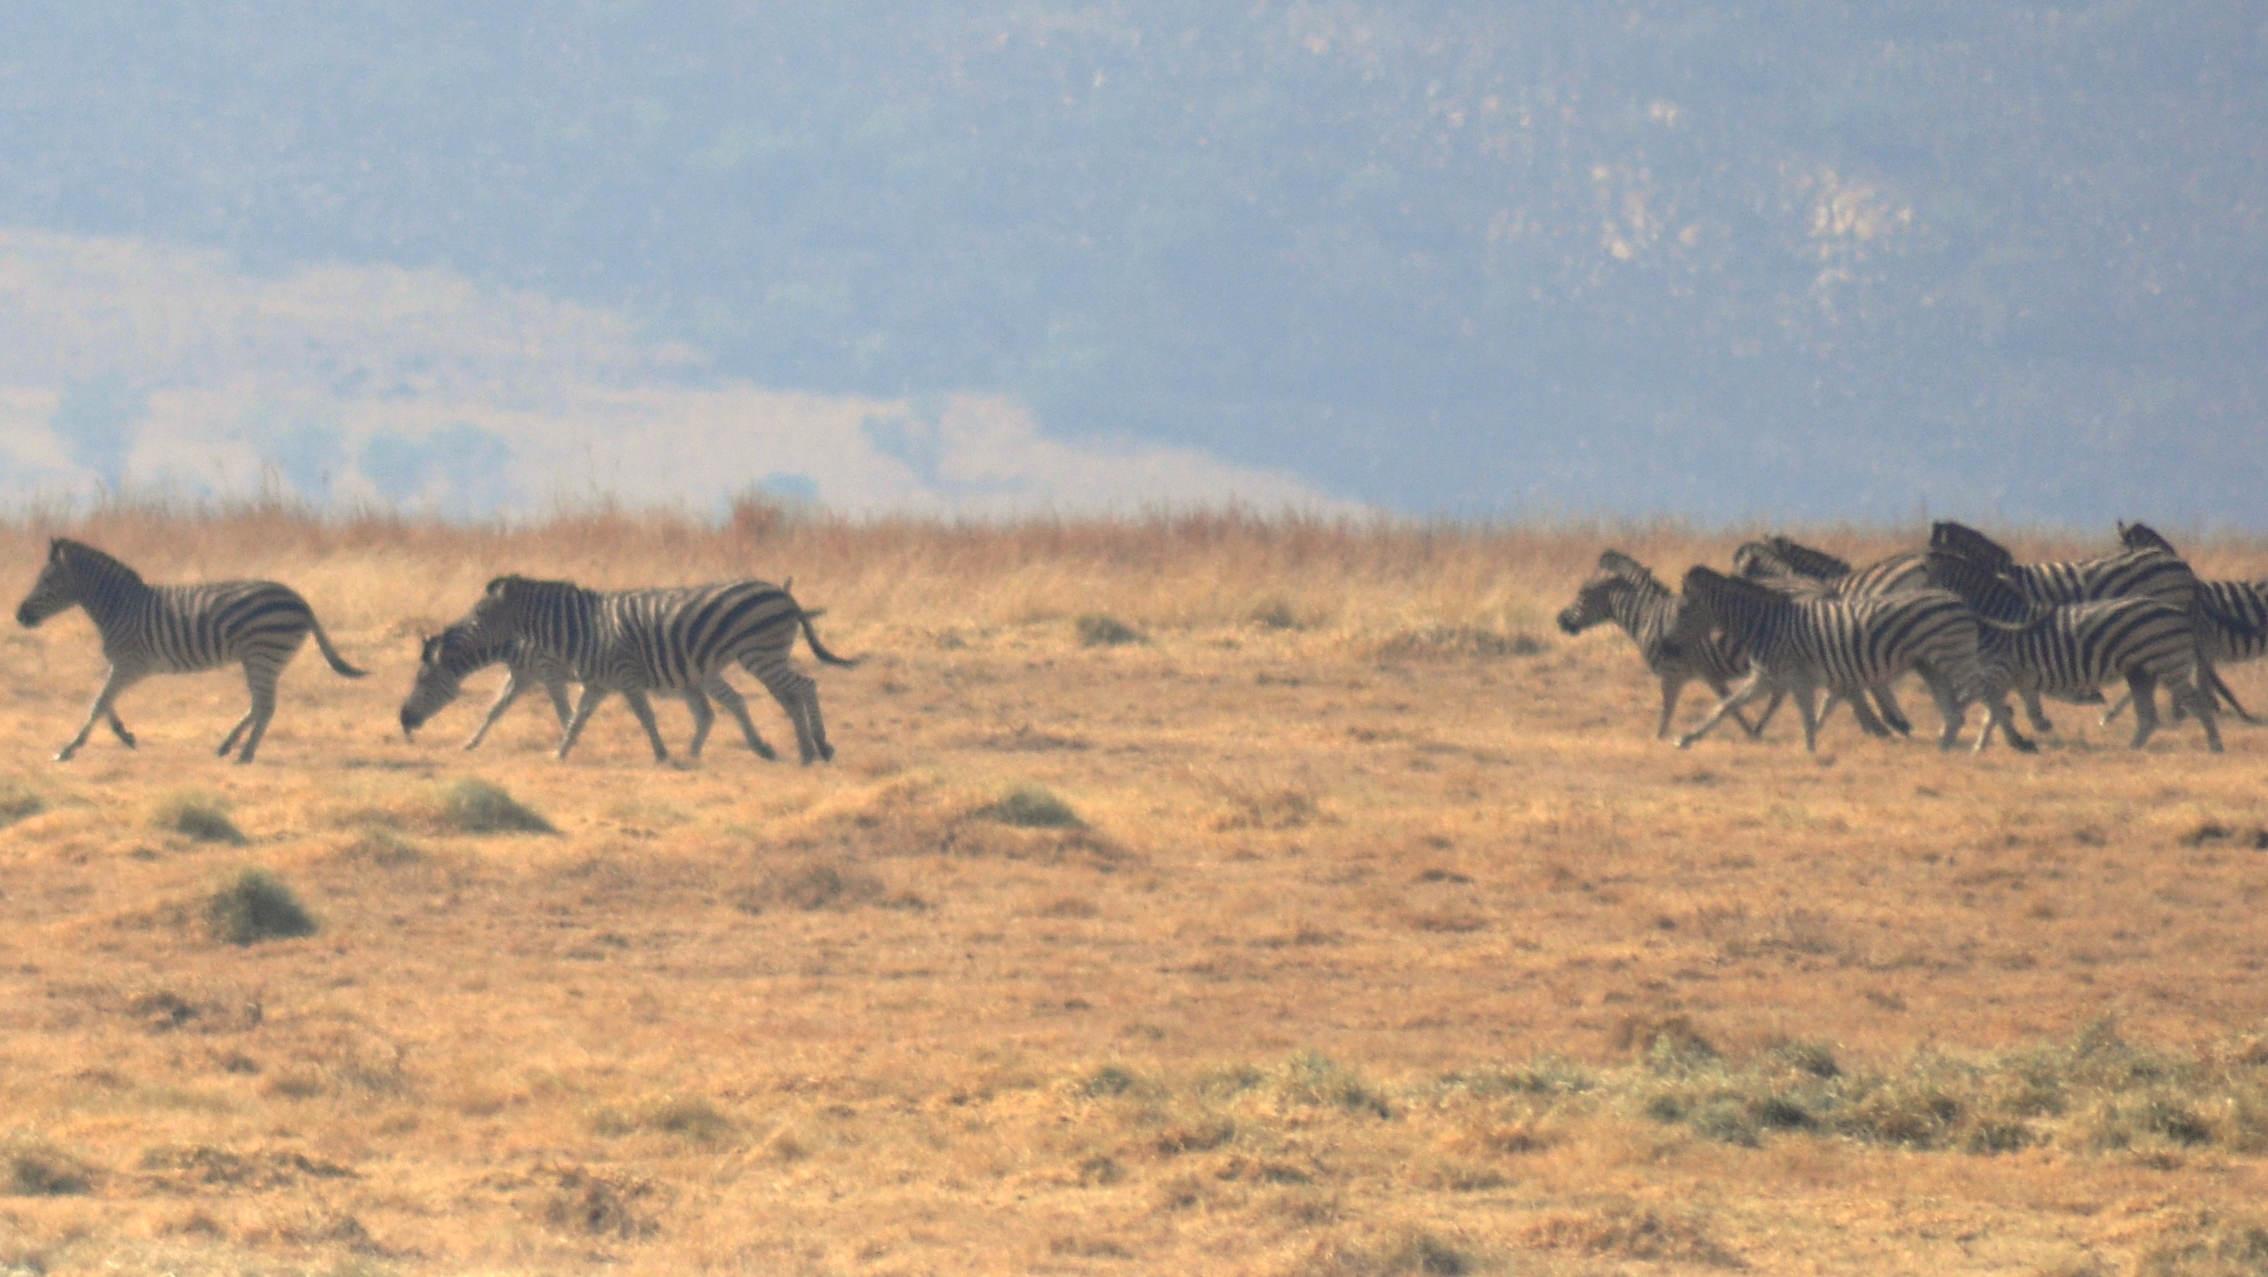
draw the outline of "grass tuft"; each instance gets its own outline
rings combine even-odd
[[[84,1195],[92,1191],[98,1174],[91,1164],[44,1141],[26,1138],[12,1143],[0,1155],[4,1160],[6,1193],[14,1196],[44,1197]]]
[[[47,810],[48,804],[42,795],[20,779],[13,777],[0,777],[0,828],[4,828]]]
[[[182,835],[198,842],[243,846],[248,840],[229,817],[222,801],[211,795],[194,791],[179,791],[164,798],[153,814],[151,824],[157,828]]]
[[[1023,785],[972,813],[975,818],[1026,829],[1083,829],[1087,825],[1067,803],[1043,787],[1035,785]]]
[[[254,868],[245,870],[228,886],[213,895],[207,903],[206,919],[213,936],[233,945],[246,946],[272,939],[304,937],[316,933],[317,923],[287,885],[265,870]]]
[[[442,819],[450,828],[469,834],[528,833],[555,834],[557,829],[539,813],[516,800],[501,787],[474,777],[465,777],[452,784],[443,796]]]
[[[1116,646],[1144,643],[1148,641],[1142,632],[1106,614],[1093,613],[1079,616],[1074,624],[1081,645],[1089,647],[1102,646]]]

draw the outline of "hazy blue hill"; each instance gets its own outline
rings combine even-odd
[[[1580,4],[816,3],[768,7],[683,0],[656,4],[299,6],[123,3],[13,8],[0,31],[0,222],[227,247],[256,268],[332,258],[445,268],[623,312],[712,352],[714,370],[776,386],[879,394],[1001,388],[1025,397],[1053,433],[1201,443],[1239,462],[1291,466],[1335,490],[1416,510],[1600,509],[1895,516],[1935,507],[2089,521],[2118,513],[2263,524],[2268,175],[2268,34],[2256,9],[2236,2],[2013,6],[1944,3]]]

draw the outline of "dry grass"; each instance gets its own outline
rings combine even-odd
[[[1813,759],[1781,723],[1762,744],[1722,739],[1683,754],[1649,739],[1654,689],[1618,636],[1561,637],[1547,621],[1609,540],[1665,570],[1725,558],[1737,537],[1677,529],[1479,529],[1208,517],[1005,526],[845,525],[750,507],[728,526],[599,512],[516,529],[307,519],[287,509],[110,512],[74,525],[0,527],[0,547],[27,586],[45,534],[87,535],[161,580],[267,575],[296,585],[370,680],[344,681],[303,656],[254,767],[212,758],[244,695],[233,673],[148,681],[123,701],[139,751],[98,735],[71,765],[44,761],[75,728],[102,664],[77,613],[6,639],[0,824],[0,1272],[1139,1272],[1372,1273],[1852,1271],[2211,1274],[2261,1271],[2268,1084],[2264,734],[2231,722],[2225,757],[2174,728],[2138,757],[2075,708],[2039,758],[1864,741],[1840,718]],[[476,755],[456,750],[498,673],[414,745],[393,724],[423,630],[449,620],[508,569],[621,585],[791,574],[830,646],[866,663],[815,671],[840,760],[822,769],[763,763],[721,740],[698,767],[656,767],[627,712],[610,705],[561,765],[547,708],[517,708]],[[230,944],[213,904],[242,888],[249,859],[320,928]],[[2193,551],[2209,574],[2260,573],[2268,546],[2224,539]],[[1912,538],[1826,529],[1812,535],[1861,560]],[[152,821],[191,810],[224,820],[243,845]],[[553,836],[494,836],[510,812],[538,813]],[[2251,703],[2268,681],[2243,667],[2230,680]],[[2027,557],[2085,547],[2017,536]],[[1104,617],[1142,642],[1088,641]]]

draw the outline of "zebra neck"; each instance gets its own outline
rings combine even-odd
[[[82,557],[72,565],[79,584],[79,603],[99,629],[106,629],[141,609],[155,592],[135,573],[113,559]]]
[[[1649,589],[1633,582],[1631,588],[1610,595],[1608,613],[1646,653],[1652,653],[1675,627],[1678,599],[1664,588]]]

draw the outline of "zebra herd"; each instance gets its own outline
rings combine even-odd
[[[2165,538],[2144,525],[2120,525],[2121,551],[2077,562],[2025,564],[1974,528],[1940,521],[1927,546],[1862,568],[1779,535],[1739,546],[1730,574],[1695,565],[1674,592],[1630,556],[1609,549],[1557,623],[1571,635],[1612,620],[1634,640],[1663,697],[1655,735],[1666,738],[1684,686],[1700,679],[1721,701],[1678,745],[1688,748],[1729,716],[1756,737],[1785,698],[1794,697],[1809,750],[1835,704],[1848,704],[1861,729],[1874,736],[1911,733],[1892,684],[1909,671],[1923,679],[1942,716],[1941,748],[1958,744],[1968,706],[1983,703],[1989,716],[1973,747],[1982,750],[1997,730],[2017,750],[2038,748],[2018,728],[2007,698],[2017,695],[2035,732],[2052,732],[2041,698],[2101,704],[2103,685],[2124,680],[2127,695],[2103,716],[2106,724],[2131,704],[2139,749],[2160,725],[2153,692],[2165,686],[2177,715],[2195,715],[2212,750],[2222,749],[2216,696],[2251,723],[2215,669],[2268,654],[2268,581],[2201,581]],[[466,747],[473,747],[529,686],[544,686],[563,727],[557,756],[566,758],[599,704],[619,692],[641,723],[658,762],[669,757],[647,696],[667,692],[685,700],[695,722],[689,753],[698,758],[721,702],[756,755],[775,758],[723,671],[736,664],[757,678],[790,718],[803,763],[833,760],[814,682],[789,664],[798,635],[823,664],[854,665],[826,648],[787,587],[758,581],[606,593],[514,575],[495,579],[463,619],[423,641],[416,681],[399,714],[405,736],[458,697],[465,677],[493,663],[507,666],[509,680]],[[250,763],[274,713],[277,679],[310,632],[331,668],[348,678],[364,676],[339,655],[303,597],[266,580],[151,587],[128,565],[85,543],[58,538],[16,618],[28,628],[76,604],[95,622],[111,669],[83,724],[56,757],[68,761],[102,721],[131,749],[136,742],[114,709],[118,694],[148,675],[242,664],[252,704],[218,749]],[[1755,722],[1741,711],[1765,699]],[[567,682],[583,689],[570,710]]]
[[[1944,720],[1941,748],[1958,743],[1968,705],[1983,703],[1989,716],[1973,747],[1981,751],[1997,729],[2019,751],[2037,749],[2017,728],[2006,697],[2016,693],[2035,732],[2052,732],[2041,697],[2100,704],[2102,686],[2124,680],[2127,694],[2103,716],[2106,724],[2131,705],[2137,723],[2131,746],[2141,748],[2159,726],[2153,691],[2165,686],[2177,715],[2195,715],[2212,750],[2221,751],[2216,697],[2247,722],[2255,721],[2216,674],[2216,667],[2268,655],[2268,581],[2201,581],[2165,538],[2143,524],[2119,525],[2122,550],[2079,562],[2018,564],[2009,550],[1964,524],[1938,522],[1927,549],[1899,553],[1861,570],[1833,555],[1778,535],[1739,546],[1730,575],[1696,565],[1673,592],[1630,556],[1609,549],[1557,623],[1570,635],[1612,620],[1635,641],[1663,696],[1656,737],[1667,737],[1681,690],[1697,678],[1718,693],[1721,702],[1678,746],[1689,747],[1729,716],[1756,737],[1784,698],[1795,698],[1808,750],[1832,706],[1847,702],[1862,730],[1876,736],[1910,731],[1890,685],[1909,670],[1926,682]],[[1740,710],[1770,697],[1753,724]]]
[[[508,683],[466,748],[476,747],[499,716],[532,683],[546,687],[564,729],[557,755],[564,760],[597,706],[610,694],[621,693],[645,729],[658,762],[669,759],[646,694],[667,691],[685,699],[696,724],[689,752],[697,758],[714,721],[711,699],[725,704],[755,754],[774,758],[722,671],[736,663],[761,681],[793,723],[803,763],[832,759],[814,683],[788,663],[798,633],[823,663],[855,665],[827,649],[786,587],[752,580],[700,587],[600,593],[565,582],[508,576],[496,579],[463,619],[424,641],[417,679],[399,717],[406,736],[458,696],[465,676],[494,663],[507,665]],[[242,663],[252,708],[223,741],[218,752],[249,764],[274,713],[276,681],[310,632],[332,669],[349,678],[365,675],[341,658],[304,599],[286,586],[265,580],[151,587],[128,565],[85,543],[58,538],[16,618],[28,628],[75,605],[83,607],[98,630],[111,671],[78,733],[55,757],[69,761],[101,720],[131,749],[136,742],[113,708],[120,692],[151,674],[202,671]],[[581,684],[581,699],[570,713],[565,688],[569,680]]]

